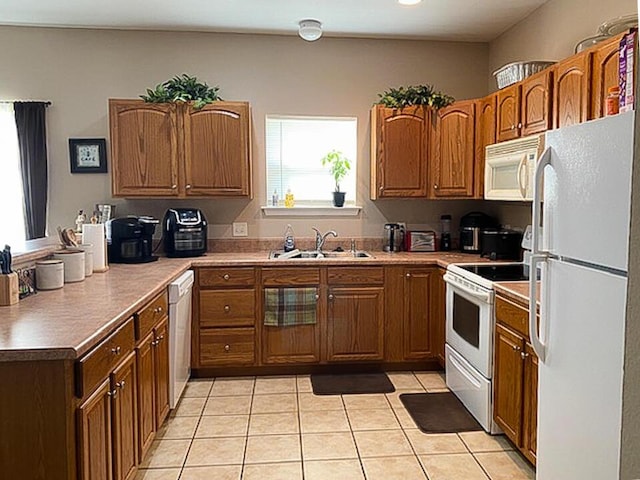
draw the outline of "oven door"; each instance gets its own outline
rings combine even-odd
[[[448,281],[445,275],[447,283],[446,292],[446,342],[487,379],[492,379],[493,333],[493,291],[479,287],[471,288]]]

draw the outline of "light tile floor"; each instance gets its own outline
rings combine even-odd
[[[491,436],[481,432],[427,435],[419,431],[399,399],[401,393],[436,392],[447,391],[443,376],[436,372],[396,372],[388,374],[397,389],[393,394],[337,396],[313,396],[309,376],[247,377],[190,381],[179,405],[159,432],[148,456],[138,473],[137,480],[381,480],[523,480],[536,478],[533,469],[503,436]]]

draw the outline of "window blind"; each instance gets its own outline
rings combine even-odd
[[[354,204],[356,197],[357,122],[357,118],[347,117],[309,117],[268,115],[266,119],[266,142],[267,204],[270,205],[273,192],[277,192],[281,205],[288,188],[292,191],[297,205],[330,205],[332,201],[332,193],[335,189],[335,183],[328,166],[322,167],[321,159],[329,152],[334,149],[342,152],[351,162],[351,169],[347,177],[340,182],[340,190],[346,192],[346,204]]]

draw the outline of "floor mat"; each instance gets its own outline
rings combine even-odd
[[[311,381],[314,394],[319,395],[361,394],[390,393],[396,391],[388,376],[384,373],[368,373],[366,374],[311,374]]]
[[[442,393],[426,393],[402,394],[398,396],[420,430],[425,433],[454,433],[484,430],[481,426],[469,412],[458,398],[450,392]]]

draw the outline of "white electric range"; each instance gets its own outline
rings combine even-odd
[[[448,387],[462,402],[488,433],[502,433],[493,420],[492,387],[494,344],[493,333],[495,324],[493,283],[501,281],[528,281],[528,265],[523,263],[485,263],[483,264],[453,264],[448,267],[444,277],[446,284],[446,344],[445,348],[446,366],[446,382]]]

